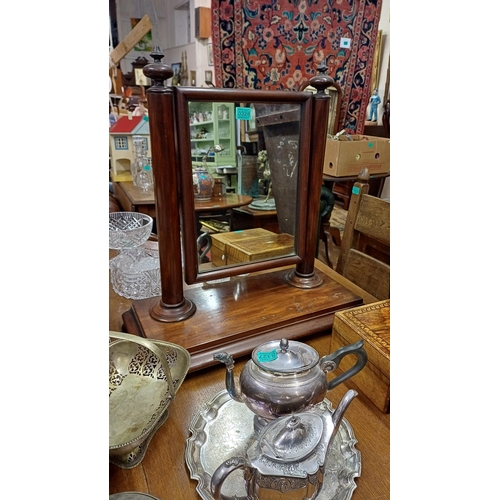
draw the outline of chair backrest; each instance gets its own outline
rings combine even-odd
[[[390,295],[390,202],[367,194],[369,189],[369,172],[367,167],[360,172],[357,180],[352,189],[352,194],[346,220],[336,271],[352,282],[380,300],[388,299]]]

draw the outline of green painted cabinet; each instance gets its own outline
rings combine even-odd
[[[225,166],[236,168],[236,159],[235,134],[235,108],[234,103],[189,102],[191,146],[191,157],[193,166],[198,166],[203,165],[203,158],[208,152],[207,165],[213,173],[216,173],[215,167]],[[213,149],[217,144],[225,148],[221,152],[215,153]]]

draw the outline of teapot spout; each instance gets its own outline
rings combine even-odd
[[[333,415],[332,416],[332,420],[334,425],[333,432],[331,438],[332,442],[340,426],[343,417],[348,407],[352,401],[358,394],[355,390],[350,389],[343,397],[339,403]]]
[[[234,361],[231,355],[225,352],[221,352],[214,354],[213,359],[221,362],[226,365],[226,378],[225,376],[226,389],[231,398],[239,402],[244,402],[242,397],[240,388],[236,386],[234,378]]]

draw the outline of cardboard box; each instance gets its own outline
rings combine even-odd
[[[357,176],[362,169],[368,167],[370,174],[390,173],[390,139],[363,135],[351,135],[352,141],[349,141],[345,135],[341,135],[338,140],[327,139],[323,172],[325,174],[337,177]]]
[[[254,238],[265,236],[273,233],[261,228],[257,228],[253,229],[243,230],[211,234],[212,242],[212,246],[210,252],[213,265],[218,266],[224,266],[228,264],[227,251],[227,245],[231,243],[248,240]]]
[[[385,413],[389,413],[390,409],[390,299],[373,303],[342,311],[336,313],[334,317],[330,350],[333,352],[343,346],[352,344],[362,339],[364,340],[364,348],[367,353],[368,361],[364,368],[349,380],[364,394],[368,397],[378,409]],[[353,355],[347,355],[333,373],[338,375],[348,369],[353,363]]]

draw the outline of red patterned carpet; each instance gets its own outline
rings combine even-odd
[[[316,68],[324,59],[328,67],[330,76],[340,85],[342,92],[340,119],[341,128],[347,128],[353,133],[363,133],[366,108],[369,100],[371,74],[382,0],[212,0],[212,29],[215,83],[217,87],[266,89],[297,90],[316,73]],[[344,39],[350,39],[350,47],[345,46]]]

